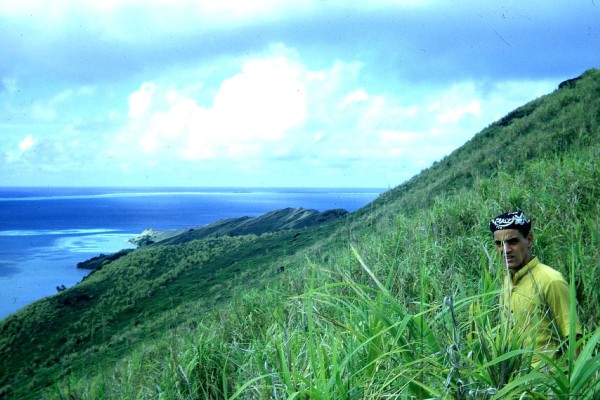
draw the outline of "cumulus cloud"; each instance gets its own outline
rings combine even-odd
[[[153,82],[145,83],[129,97],[129,113],[131,123],[126,134],[138,136],[140,145],[146,154],[151,155],[159,151],[167,151],[171,157],[176,156],[189,160],[220,157],[235,157],[251,155],[262,152],[263,144],[280,140],[293,129],[302,126],[306,118],[306,86],[307,72],[303,65],[282,55],[250,60],[243,64],[240,72],[223,81],[210,106],[201,106],[196,99],[184,94],[185,88],[180,90]]]
[[[399,160],[422,169],[449,153],[484,127],[535,94],[547,92],[551,87],[537,82],[507,82],[492,86],[470,80],[452,83],[415,96],[407,84],[406,91],[378,90],[365,86],[363,63],[338,60],[322,69],[311,69],[292,49],[274,45],[266,55],[242,62],[237,72],[223,79],[206,101],[206,86],[197,82],[175,87],[163,81],[145,82],[129,96],[128,124],[117,141],[122,148],[140,148],[136,155],[149,166],[168,159],[170,163],[182,162],[191,166],[198,162],[227,163],[228,167],[239,170],[264,168],[288,160],[312,170],[352,170],[362,163],[384,167]]]
[[[479,98],[480,94],[476,92],[475,86],[473,82],[465,82],[467,83],[455,84],[445,93],[439,99],[435,101],[429,106],[428,110],[439,123],[450,123],[455,124],[461,121],[462,119],[471,115],[476,117],[481,115],[481,102]]]
[[[38,141],[32,137],[34,136],[28,135],[20,142],[19,143],[19,149],[22,153],[23,152],[30,150],[37,142]]]
[[[144,117],[148,112],[152,104],[154,92],[156,91],[156,85],[151,82],[145,82],[140,88],[140,89],[130,95],[128,102],[129,106],[129,110],[128,114],[132,119],[136,119]]]
[[[16,149],[12,149],[7,151],[5,155],[6,162],[12,163],[16,162],[22,159],[23,155],[34,148],[38,142],[32,135],[28,135],[19,142]]]
[[[355,103],[366,101],[369,99],[369,95],[365,91],[364,89],[358,89],[348,94],[338,106],[339,110],[343,110],[348,107]]]

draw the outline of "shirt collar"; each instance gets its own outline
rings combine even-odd
[[[525,274],[526,274],[538,265],[538,261],[537,257],[533,257],[527,264],[518,271],[517,271],[512,280],[513,281],[513,285],[517,285]]]

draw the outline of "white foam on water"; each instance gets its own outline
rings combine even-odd
[[[218,190],[215,191],[210,190],[208,191],[186,191],[134,192],[106,193],[94,194],[61,195],[43,196],[8,197],[0,197],[0,202],[23,201],[37,201],[60,200],[98,199],[111,198],[118,198],[158,196],[199,196],[222,195],[251,194],[262,192]]]
[[[20,236],[41,236],[64,235],[77,235],[98,234],[114,232],[119,232],[113,229],[65,229],[61,230],[8,230],[0,231],[0,236],[7,236],[11,237]]]
[[[76,268],[77,263],[98,255],[102,253],[107,254],[127,248],[137,247],[128,241],[136,234],[106,229],[70,229],[53,231],[12,231],[11,236],[48,235],[50,239],[46,245],[31,247],[28,253],[12,260],[4,260],[2,267],[6,269],[7,274],[0,277],[0,319],[5,317],[32,302],[47,296],[57,293],[56,287],[63,285],[70,287],[81,281],[91,271]],[[8,236],[5,230],[3,235]]]
[[[134,234],[114,233],[102,233],[104,234],[99,234],[75,236],[70,236],[59,238],[54,241],[54,246],[61,250],[73,253],[98,253],[115,252],[127,248],[133,248],[138,247],[128,241],[135,236]]]

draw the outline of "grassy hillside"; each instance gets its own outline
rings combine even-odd
[[[525,393],[532,398],[545,398],[551,393],[572,398],[599,398],[600,342],[599,278],[600,208],[597,200],[600,184],[600,70],[590,70],[575,82],[519,108],[487,128],[449,156],[345,218],[318,227],[254,236],[208,238],[185,243],[140,249],[109,264],[77,286],[27,307],[0,323],[0,397],[11,398],[143,399],[300,398],[304,399],[457,398],[464,399],[517,398]],[[536,255],[569,277],[585,332],[578,359],[568,351],[551,372],[528,369],[527,357],[531,357],[499,323],[496,308],[500,274],[486,222],[500,212],[521,207],[533,218]]]

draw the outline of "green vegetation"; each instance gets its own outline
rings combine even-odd
[[[600,185],[600,70],[590,70],[572,85],[531,102],[479,133],[467,144],[402,185],[383,194],[371,204],[339,220],[316,227],[253,236],[223,237],[139,249],[106,265],[77,286],[27,307],[0,323],[1,398],[94,399],[480,399],[543,398],[595,399],[600,397],[600,295],[597,290],[600,283],[600,208],[597,198]],[[535,251],[542,261],[560,270],[570,281],[585,335],[577,344],[573,334],[568,350],[546,370],[530,368],[531,350],[523,349],[498,318],[497,301],[501,275],[487,228],[489,218],[501,212],[522,207],[534,221]]]

